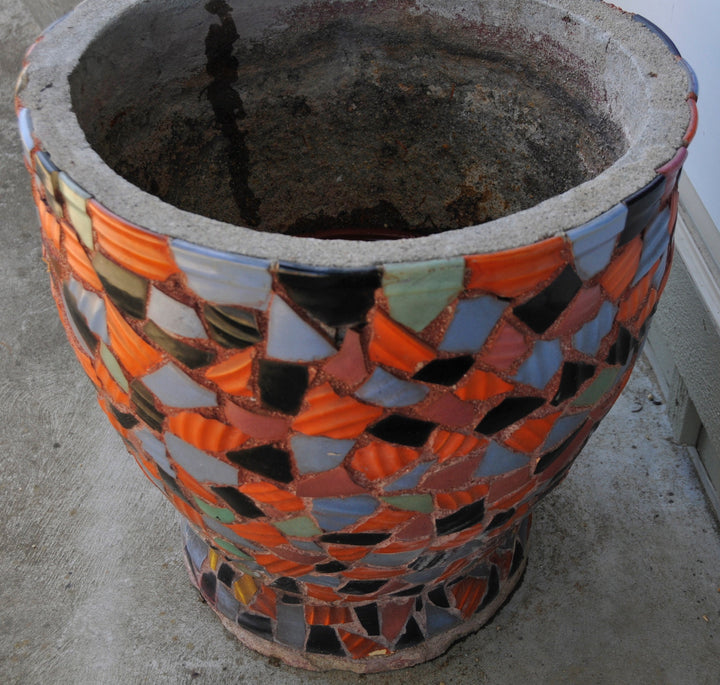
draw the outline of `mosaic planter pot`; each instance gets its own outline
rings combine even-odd
[[[192,581],[229,630],[251,648],[301,667],[369,672],[408,666],[439,655],[456,639],[483,626],[517,586],[525,569],[531,510],[559,482],[628,379],[667,276],[677,209],[677,179],[696,126],[697,87],[692,72],[669,40],[649,22],[596,0],[431,0],[427,2],[189,2],[89,0],[44,33],[28,54],[17,88],[17,113],[55,300],[73,350],[98,391],[100,405],[145,473],[183,515],[186,562]]]

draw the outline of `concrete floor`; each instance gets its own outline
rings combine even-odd
[[[389,675],[315,674],[288,668],[248,651],[233,640],[191,588],[182,563],[178,516],[135,466],[95,402],[94,393],[67,345],[49,293],[37,226],[15,128],[10,94],[23,51],[44,24],[74,4],[72,0],[3,0],[0,9],[0,285],[0,458],[0,683],[261,683],[265,682],[346,684],[361,681],[371,684],[552,683],[717,684],[720,680],[720,530],[708,507],[685,449],[673,442],[665,407],[651,400],[661,394],[644,358],[625,392],[588,445],[565,483],[544,501],[535,515],[529,566],[522,586],[492,623],[433,662]]]

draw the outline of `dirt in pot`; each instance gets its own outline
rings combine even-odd
[[[94,148],[110,166],[137,186],[184,210],[259,230],[302,236],[366,240],[426,235],[486,222],[532,206],[594,177],[623,154],[627,144],[618,126],[603,113],[590,86],[581,88],[552,62],[527,57],[528,51],[514,51],[511,40],[490,40],[487,30],[434,16],[360,6],[313,5],[286,15],[287,23],[255,40],[240,39],[234,11],[222,0],[213,0],[205,5],[206,30],[196,52],[205,56],[184,78],[165,84],[159,80],[154,95],[106,105],[99,111],[77,106],[78,118]]]

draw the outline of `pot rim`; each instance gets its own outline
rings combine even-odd
[[[421,237],[390,240],[360,241],[289,236],[232,225],[182,210],[134,186],[110,168],[91,147],[73,112],[69,77],[90,44],[109,25],[149,0],[87,0],[46,30],[28,54],[18,87],[19,107],[28,109],[35,135],[54,163],[109,211],[142,228],[217,250],[253,257],[330,268],[353,268],[387,263],[423,261],[511,249],[560,235],[591,221],[647,186],[690,140],[694,131],[696,89],[694,74],[665,34],[639,15],[629,14],[600,0],[529,0],[607,37],[632,74],[639,97],[644,97],[644,123],[621,157],[596,177],[527,209],[481,224]],[[452,16],[472,5],[468,0],[416,0],[417,9]],[[504,0],[510,14],[524,0]],[[151,0],[167,10],[166,0]],[[172,5],[181,5],[191,0],[179,0]]]

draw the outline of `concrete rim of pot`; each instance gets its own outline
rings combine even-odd
[[[567,44],[586,63],[600,65],[608,99],[634,98],[624,119],[618,119],[629,144],[624,154],[597,177],[529,208],[486,223],[423,237],[370,242],[300,237],[254,231],[181,210],[136,187],[112,170],[91,147],[73,112],[69,77],[92,41],[108,27],[139,7],[168,9],[168,3],[143,0],[88,0],[47,30],[35,46],[20,79],[23,105],[30,111],[35,132],[55,164],[108,209],[141,227],[216,249],[255,257],[325,267],[350,268],[385,263],[419,261],[504,250],[558,235],[589,222],[648,185],[691,139],[695,116],[693,73],[669,40],[656,27],[640,17],[623,12],[598,0],[492,0],[473,4],[448,0],[417,2],[415,11],[431,11],[447,17],[456,16],[461,9],[470,16],[477,10],[502,13],[525,25],[526,30]],[[568,22],[583,27],[574,39],[567,29]]]

